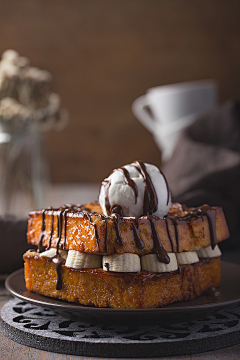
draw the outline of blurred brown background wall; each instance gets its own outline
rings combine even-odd
[[[71,117],[68,127],[61,133],[52,132],[48,137],[48,150],[53,182],[99,182],[115,168],[136,159],[140,159],[160,166],[161,160],[160,153],[151,136],[134,117],[131,111],[131,105],[134,99],[143,94],[149,87],[171,83],[208,78],[215,78],[219,84],[220,103],[232,98],[240,97],[240,1],[212,0],[88,0],[50,0],[46,1],[28,0],[0,1],[0,53],[11,47],[30,59],[32,65],[48,70],[53,74],[51,89],[61,95],[62,105],[69,110]]]

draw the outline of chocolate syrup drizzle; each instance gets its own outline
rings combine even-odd
[[[159,170],[164,179],[167,189],[167,198],[166,205],[168,205],[171,199],[170,196],[170,192],[168,183],[164,174],[161,170]]]
[[[112,219],[114,223],[117,243],[122,247],[124,244],[119,227],[119,221],[121,221],[122,216],[117,213],[112,213],[112,215],[108,217],[102,214],[96,213],[90,213],[90,211],[82,205],[71,205],[67,204],[57,209],[49,208],[42,211],[42,223],[38,246],[38,251],[41,252],[45,250],[42,244],[45,234],[45,217],[47,212],[51,212],[51,231],[48,244],[47,249],[51,248],[51,243],[53,234],[54,212],[57,212],[57,249],[56,256],[52,259],[57,272],[56,289],[61,289],[61,267],[66,261],[59,256],[59,248],[64,249],[66,244],[67,228],[67,213],[79,213],[82,217],[86,217],[94,228],[95,234],[99,249],[100,250],[99,238],[96,225],[91,219],[91,215],[99,216],[105,223],[105,233],[104,237],[105,245],[105,251],[108,251],[107,241],[108,237],[108,218]],[[207,205],[204,205],[200,207],[192,210],[183,216],[177,214],[173,216],[167,215],[163,220],[165,221],[167,233],[172,247],[172,252],[175,252],[174,247],[174,240],[171,235],[169,228],[169,219],[173,223],[175,231],[175,237],[178,253],[180,249],[179,244],[178,224],[182,220],[190,222],[192,219],[204,216],[206,216],[208,221],[212,248],[214,248],[217,243],[215,213],[215,209]],[[139,233],[139,219],[147,219],[151,225],[151,229],[154,245],[153,251],[152,252],[156,254],[159,261],[165,263],[169,263],[170,260],[167,252],[162,245],[156,226],[156,222],[159,218],[153,215],[149,215],[139,218],[133,218],[132,227],[135,243],[138,249],[143,249],[145,245]],[[61,245],[63,217],[64,219],[64,238],[63,243]]]
[[[61,266],[65,263],[65,260],[61,257],[59,253],[59,249],[65,249],[67,236],[67,214],[72,213],[81,212],[81,215],[87,217],[91,225],[94,226],[95,237],[99,247],[99,239],[97,231],[96,223],[92,222],[91,216],[88,209],[82,205],[78,205],[66,204],[59,208],[55,208],[49,207],[42,210],[42,218],[41,231],[38,244],[38,252],[42,252],[46,250],[45,249],[43,245],[43,241],[46,234],[46,213],[51,211],[51,230],[48,245],[46,249],[50,249],[52,241],[54,226],[54,212],[57,212],[57,237],[56,254],[52,260],[55,267],[57,273],[56,288],[58,290],[60,290],[62,286],[61,270]],[[64,217],[64,235],[63,244],[61,244],[63,219]],[[105,236],[107,236],[107,232]]]
[[[141,238],[139,231],[139,223],[138,218],[135,217],[133,221],[132,227],[134,236],[135,243],[138,249],[143,249],[145,247],[145,243],[144,242]]]
[[[51,248],[51,243],[53,234],[54,226],[54,214],[52,211],[51,216],[51,230],[50,234],[49,243],[46,249],[47,249],[47,250]]]
[[[52,258],[52,261],[56,270],[57,276],[56,284],[55,286],[56,290],[61,290],[62,286],[62,282],[61,269],[62,265],[65,264],[65,260],[59,256],[59,254]]]
[[[124,246],[123,239],[122,239],[119,227],[119,220],[120,218],[119,214],[116,213],[112,213],[111,217],[114,222],[115,229],[116,233],[116,237],[117,243],[120,244],[118,245],[122,247]]]
[[[145,217],[148,219],[151,225],[151,227],[153,238],[154,243],[153,254],[154,252],[157,256],[158,261],[167,264],[170,262],[170,259],[167,253],[167,252],[162,245],[160,238],[157,231],[156,225],[156,221],[158,218],[159,217],[150,216]]]
[[[48,210],[52,210],[52,207],[48,207],[48,208],[42,210],[42,218],[41,231],[38,243],[38,250],[36,250],[40,253],[44,251],[45,249],[42,244],[43,244],[43,240],[45,235],[45,215]],[[53,230],[53,219],[52,221],[52,232]]]
[[[143,214],[146,215],[151,215],[158,210],[158,199],[155,188],[149,175],[146,169],[145,164],[141,161],[135,161],[133,166],[135,167],[142,176],[146,185],[145,186],[144,195]]]
[[[51,230],[47,250],[51,247],[54,225],[54,212],[57,213],[57,249],[56,256],[52,259],[57,272],[56,289],[61,289],[61,267],[66,261],[59,256],[59,249],[65,249],[67,236],[67,213],[79,213],[79,216],[85,217],[94,228],[95,237],[100,251],[100,245],[98,232],[96,223],[92,221],[92,215],[99,216],[105,224],[105,234],[104,238],[105,244],[105,251],[107,254],[108,248],[107,240],[108,238],[108,218],[112,219],[114,224],[117,244],[121,247],[125,246],[121,234],[119,225],[123,216],[123,210],[120,205],[115,204],[111,207],[109,199],[109,189],[111,185],[110,180],[106,179],[103,183],[105,194],[105,205],[108,216],[101,214],[92,212],[83,205],[78,205],[66,204],[57,209],[49,208],[42,210],[42,220],[41,231],[38,244],[38,252],[44,251],[43,242],[46,233],[45,229],[46,223],[45,217],[47,212],[51,212]],[[140,235],[139,230],[139,219],[144,218],[148,220],[150,224],[154,246],[152,252],[156,254],[159,261],[168,264],[170,259],[162,244],[157,229],[156,222],[160,218],[152,214],[157,211],[158,205],[158,200],[154,186],[143,162],[139,161],[135,161],[133,165],[143,177],[145,183],[143,211],[145,216],[138,218],[133,216],[132,228],[135,243],[138,249],[143,249],[145,244]],[[216,231],[215,209],[207,205],[204,205],[189,212],[183,216],[176,214],[174,216],[168,215],[163,218],[165,222],[167,232],[172,249],[172,252],[175,252],[174,245],[174,240],[171,235],[169,228],[169,220],[173,223],[174,228],[177,251],[180,252],[178,226],[179,222],[183,220],[189,222],[195,218],[206,216],[208,221],[212,248],[216,246],[217,242]],[[135,182],[131,179],[128,171],[124,167],[117,169],[123,172],[124,178],[127,184],[133,189],[135,196],[135,202],[137,202],[138,191]],[[168,192],[167,201],[167,205],[170,200],[170,194],[167,182],[164,176]],[[61,243],[63,219],[64,219],[64,235],[63,244]]]
[[[169,239],[171,244],[172,252],[174,252],[174,246],[173,239],[172,239],[170,231],[169,226],[167,219],[168,218],[164,218],[167,232],[168,236]],[[175,233],[176,235],[176,230]],[[177,243],[178,245],[178,240]],[[173,224],[175,224],[174,222]],[[179,252],[178,250],[177,252]]]

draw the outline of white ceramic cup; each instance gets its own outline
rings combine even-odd
[[[195,81],[167,85],[155,87],[148,89],[145,95],[141,96],[134,101],[132,105],[132,112],[141,123],[152,133],[154,138],[162,153],[162,160],[168,160],[171,156],[180,133],[188,126],[195,121],[197,115],[208,110],[214,106],[217,102],[218,89],[217,84],[214,80],[199,80]]]

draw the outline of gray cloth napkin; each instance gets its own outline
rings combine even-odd
[[[27,220],[18,220],[13,217],[2,217],[0,220],[0,274],[8,274],[18,269],[23,267],[23,261],[22,257],[24,252],[31,247],[27,244],[26,234],[27,230]]]
[[[206,203],[212,206],[222,206],[228,223],[231,235],[230,239],[222,244],[223,247],[230,248],[240,248],[240,137],[240,102],[236,101],[230,101],[201,116],[190,126],[184,131],[179,140],[172,157],[168,162],[164,164],[162,169],[168,181],[172,193],[173,201],[184,203],[188,206],[198,206]]]

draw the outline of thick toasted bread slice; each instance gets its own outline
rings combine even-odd
[[[190,209],[184,208],[179,204],[173,204],[170,209],[169,215],[163,219],[147,216],[138,218],[113,216],[111,217],[106,217],[101,214],[101,209],[99,205],[95,203],[86,204],[84,209],[77,211],[66,210],[66,208],[31,211],[29,214],[27,239],[29,244],[38,245],[43,248],[58,247],[61,249],[74,250],[96,254],[105,255],[128,253],[134,253],[140,255],[144,255],[153,252],[156,245],[155,240],[156,236],[165,250],[168,252],[177,252],[198,250],[201,247],[206,247],[214,243],[221,242],[229,237],[229,232],[223,211],[221,207],[215,207],[211,208],[206,205],[197,209]],[[209,215],[209,210],[211,213],[211,219]]]
[[[69,268],[64,265],[61,266],[61,278],[62,286],[60,290],[56,290],[56,285],[57,273],[52,261],[41,258],[37,256],[33,256],[29,255],[24,255],[25,265],[25,274],[26,286],[28,290],[43,295],[73,302],[78,302],[84,305],[93,305],[99,307],[126,308],[149,308],[160,307],[174,302],[190,300],[202,294],[209,288],[219,286],[221,274],[221,262],[220,257],[209,259],[202,259],[197,263],[189,265],[181,265],[181,272],[177,271],[168,273],[153,273],[145,271],[138,273],[121,273],[107,272],[100,269],[75,269]]]

